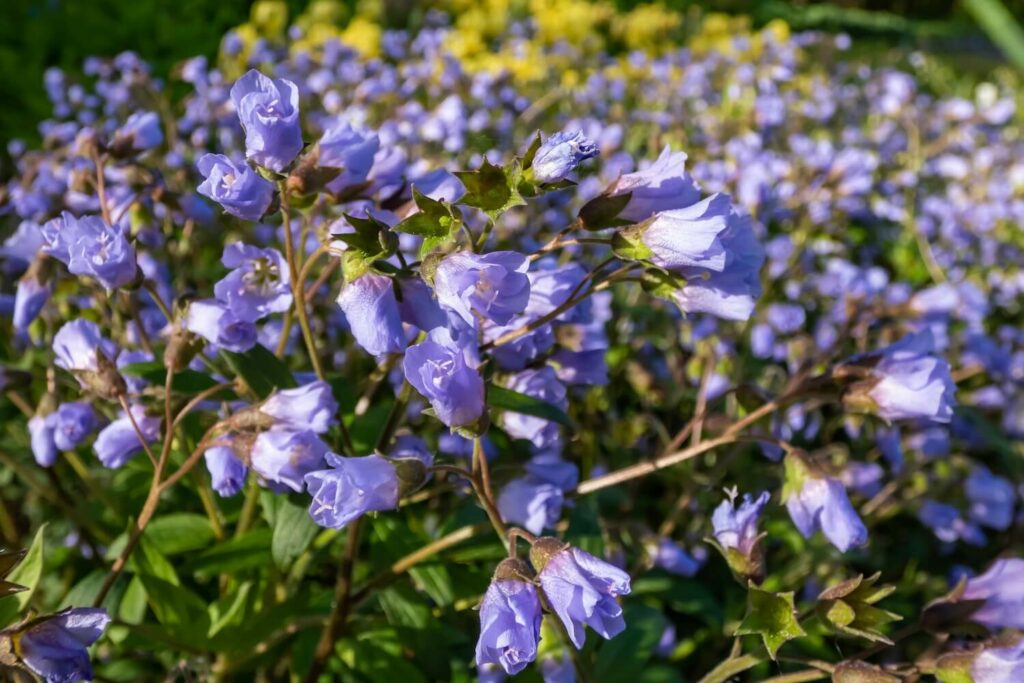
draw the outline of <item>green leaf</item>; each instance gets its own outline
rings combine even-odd
[[[69,607],[79,607],[91,605],[95,600],[107,576],[107,571],[99,569],[95,569],[75,584],[59,604],[58,609],[63,609]],[[116,604],[111,598],[116,591],[118,583],[115,583],[115,587],[104,601],[104,605]]]
[[[424,602],[408,584],[397,584],[378,593],[378,598],[389,623],[396,626],[403,626],[418,629],[425,629],[432,619],[430,610]]]
[[[271,550],[272,557],[279,568],[286,569],[308,546],[319,529],[310,517],[307,503],[300,502],[289,497],[279,496],[283,500],[276,511],[274,523]]]
[[[46,522],[37,531],[32,543],[20,563],[7,574],[5,582],[16,584],[27,589],[0,599],[0,626],[4,626],[13,622],[27,606],[34,593],[42,574],[44,559],[44,550]]]
[[[421,236],[427,238],[450,238],[458,229],[461,219],[461,215],[454,207],[447,203],[439,201],[421,193],[413,186],[413,197],[419,211],[407,217],[395,226],[394,231]]]
[[[211,604],[208,609],[210,624],[208,635],[211,639],[226,627],[239,625],[242,621],[249,595],[254,582],[248,581],[240,584],[220,599]]]
[[[275,388],[280,389],[292,388],[297,385],[292,374],[284,364],[270,351],[258,343],[255,347],[243,353],[239,353],[222,350],[221,355],[227,365],[237,376],[241,377],[252,390],[261,398],[265,398],[271,394]]]
[[[157,619],[166,629],[169,634],[186,642],[200,646],[206,641],[209,628],[209,617],[205,601],[190,590],[182,586],[178,586],[158,578],[140,574],[138,577],[142,583],[147,595],[147,599]]]
[[[140,539],[137,550],[131,555],[129,566],[136,574],[155,577],[174,585],[180,585],[180,580],[173,566],[167,559],[144,534]]]
[[[491,385],[487,390],[487,402],[489,406],[553,421],[565,426],[572,426],[571,421],[567,414],[558,407],[543,400],[501,387]]]
[[[968,11],[996,45],[1001,49],[1009,61],[1013,63],[1020,71],[1024,72],[1024,30],[1012,14],[1000,0],[964,0],[963,6]]]
[[[153,519],[146,528],[145,537],[158,551],[165,555],[172,555],[204,549],[216,539],[213,530],[207,517],[193,513],[175,513]]]
[[[207,374],[188,369],[175,372],[172,382],[172,391],[183,394],[193,395],[216,386],[218,382]],[[166,369],[162,361],[131,363],[120,368],[122,373],[140,377],[157,386],[163,387],[166,379]],[[224,389],[210,397],[219,400],[232,400],[237,398],[234,392]]]
[[[660,610],[644,605],[631,605],[626,608],[624,616],[628,628],[615,638],[602,644],[594,668],[594,679],[601,681],[627,681],[638,672],[644,670],[664,632],[667,622]]]
[[[260,527],[240,536],[215,545],[190,561],[182,570],[183,573],[190,573],[201,579],[223,573],[237,574],[246,571],[266,567],[272,559],[271,554],[272,530],[264,527]]]
[[[779,647],[787,641],[806,635],[798,621],[794,605],[794,593],[774,593],[762,590],[752,585],[748,589],[748,612],[734,635],[760,635],[770,656],[774,660]]]
[[[466,205],[476,207],[488,212],[501,210],[508,203],[512,196],[512,190],[506,173],[501,167],[493,165],[485,159],[479,169],[475,171],[456,172],[455,175],[462,181],[466,188],[466,194],[461,198],[460,203]]]
[[[147,600],[146,591],[141,579],[136,576],[129,583],[121,600],[118,610],[118,615],[121,620],[127,623],[134,624],[142,622],[146,612]]]

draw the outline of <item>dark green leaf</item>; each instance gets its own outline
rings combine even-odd
[[[416,235],[428,238],[448,238],[457,230],[461,217],[451,205],[434,199],[421,193],[413,186],[414,200],[419,211],[409,216],[395,226],[394,231]]]
[[[274,560],[279,568],[286,569],[309,545],[319,528],[310,517],[308,509],[308,502],[300,502],[284,496],[278,496],[282,501],[276,512],[273,530],[271,552]]]
[[[498,386],[489,386],[487,392],[487,402],[489,406],[541,418],[567,426],[571,426],[571,421],[567,414],[557,406],[542,400]]]
[[[663,614],[657,609],[644,605],[629,605],[625,610],[626,630],[615,638],[602,644],[594,668],[594,679],[602,681],[628,681],[638,672],[644,670],[646,664],[653,654],[664,632],[667,623]]]
[[[199,550],[211,544],[215,537],[207,517],[193,513],[175,513],[153,519],[146,528],[145,537],[160,552],[165,555],[171,555]]]
[[[270,528],[260,527],[240,536],[216,545],[191,560],[183,569],[183,573],[190,573],[202,578],[224,573],[237,574],[244,571],[266,567],[272,561],[271,552],[272,532]]]
[[[231,370],[244,380],[249,387],[261,398],[266,398],[276,388],[281,389],[292,388],[297,385],[292,374],[284,364],[270,351],[258,343],[255,347],[243,353],[239,353],[222,350],[221,355]]]
[[[33,595],[42,575],[44,560],[44,550],[46,526],[45,522],[37,531],[32,543],[20,563],[7,574],[4,582],[21,586],[27,589],[0,599],[0,626],[4,626],[14,621],[27,606]]]
[[[209,618],[205,601],[188,589],[151,576],[138,575],[144,587],[149,604],[158,620],[171,635],[186,642],[201,646],[205,644],[209,628]]]
[[[216,386],[218,382],[207,374],[188,369],[175,373],[172,383],[172,391],[188,395],[193,395]],[[120,369],[122,373],[140,377],[154,385],[163,387],[166,377],[166,369],[161,361],[152,361],[125,365]],[[232,400],[237,397],[232,391],[225,389],[218,392],[211,397],[217,400]]]

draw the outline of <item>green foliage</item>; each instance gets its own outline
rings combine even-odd
[[[786,642],[806,635],[798,620],[794,605],[794,592],[776,593],[763,590],[751,585],[748,591],[748,611],[742,622],[736,631],[736,635],[759,635],[772,659],[776,658],[777,651]]]

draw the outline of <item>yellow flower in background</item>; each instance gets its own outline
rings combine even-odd
[[[673,35],[682,24],[682,18],[679,13],[671,10],[659,3],[639,6],[625,14],[616,16],[612,23],[612,35],[632,50],[642,50],[656,54],[678,46]]]
[[[368,19],[361,16],[356,16],[341,33],[340,38],[343,43],[353,48],[365,57],[379,57],[382,30],[380,26]]]
[[[601,32],[614,15],[615,11],[611,4],[603,2],[593,2],[586,0],[530,0],[529,9],[537,24],[537,39],[543,44],[552,44],[563,40],[573,45],[582,47],[588,44],[600,47],[603,43]]]
[[[272,40],[283,40],[288,24],[288,6],[284,0],[259,0],[251,6],[250,15],[250,23],[256,30],[259,36]]]

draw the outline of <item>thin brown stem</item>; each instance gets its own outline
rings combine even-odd
[[[349,526],[344,555],[338,569],[335,593],[335,605],[317,644],[313,661],[305,679],[307,683],[315,682],[324,669],[338,637],[344,632],[352,605],[352,574],[358,552],[361,528],[364,519],[358,518]]]
[[[154,467],[154,469],[158,469],[158,461],[154,454],[150,448],[147,440],[136,420],[127,401],[127,397],[123,394],[118,397],[122,408],[126,414],[144,450]]]
[[[309,321],[304,293],[304,285],[299,276],[299,270],[292,231],[287,188],[282,182],[280,194],[281,210],[284,233],[286,261],[288,265],[290,281],[293,295],[294,308],[303,336],[309,357],[315,373],[319,379],[324,379],[324,374],[316,348]]]

